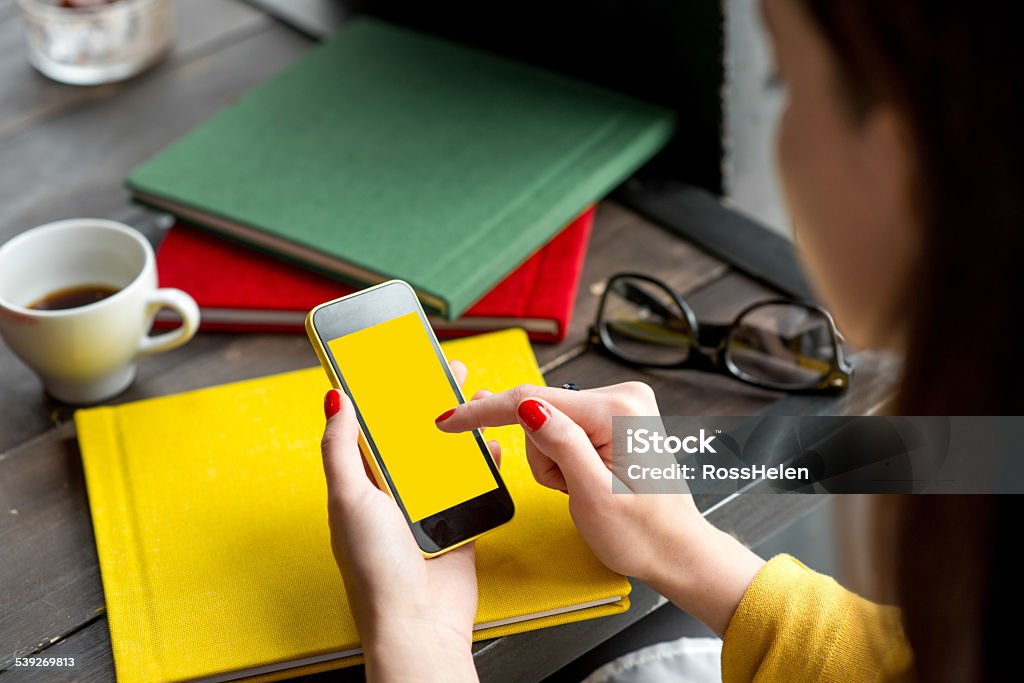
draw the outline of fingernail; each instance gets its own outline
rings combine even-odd
[[[335,389],[331,389],[326,394],[324,400],[324,408],[325,418],[328,420],[335,415],[341,410],[341,396],[339,391]]]
[[[443,422],[449,418],[455,413],[455,409],[453,408],[446,411],[441,414],[435,419],[435,423],[439,423]]]
[[[520,419],[531,432],[535,432],[543,426],[550,417],[550,413],[546,407],[538,401],[533,399],[526,399],[518,406],[518,415]]]

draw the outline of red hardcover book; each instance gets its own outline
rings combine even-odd
[[[337,281],[179,222],[170,229],[156,252],[160,286],[180,288],[194,297],[202,312],[202,330],[292,332],[302,332],[306,312],[321,303],[356,291]],[[430,317],[438,336],[451,337],[520,326],[536,341],[558,342],[565,337],[571,317],[594,214],[590,207],[466,312],[460,319],[453,321]],[[159,327],[173,326],[175,317],[163,310],[156,320]]]

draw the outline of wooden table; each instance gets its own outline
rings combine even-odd
[[[154,70],[128,83],[91,88],[64,86],[47,80],[26,65],[21,22],[13,0],[0,0],[0,243],[34,225],[69,217],[106,217],[132,224],[157,243],[168,217],[130,203],[121,180],[138,164],[253,86],[275,74],[311,47],[311,40],[236,0],[179,0],[177,4],[178,40],[173,54]],[[27,680],[110,681],[114,676],[104,601],[71,409],[44,396],[37,378],[0,343],[0,683]],[[561,345],[535,347],[549,384],[573,381],[587,387],[640,378],[654,386],[665,414],[748,414],[768,409],[781,413],[868,411],[885,395],[888,367],[876,358],[860,357],[854,389],[837,401],[786,398],[699,373],[638,373],[604,358],[586,347],[586,330],[595,312],[596,294],[610,273],[635,269],[660,276],[683,292],[702,318],[725,321],[742,306],[771,292],[728,266],[616,204],[605,201],[599,209],[571,334]],[[183,348],[142,361],[136,383],[116,403],[316,365],[315,358],[304,336],[202,334]],[[631,610],[621,615],[494,640],[477,646],[476,660],[482,679],[504,681],[539,680],[634,622],[662,603],[659,595],[635,583]],[[820,504],[820,497],[744,495],[714,509],[709,518],[752,546]],[[75,669],[12,669],[15,655],[75,656]],[[360,668],[308,679],[350,680],[361,677]]]

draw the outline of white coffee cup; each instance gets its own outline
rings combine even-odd
[[[100,219],[70,219],[43,225],[24,232],[0,246],[0,334],[15,353],[40,376],[50,396],[75,405],[101,402],[123,392],[135,378],[136,361],[143,356],[169,350],[190,341],[199,324],[199,311],[194,299],[179,289],[159,289],[153,251],[147,240],[137,231],[121,223]],[[59,310],[39,310],[28,307],[55,292],[88,285],[106,286],[117,292],[91,304]],[[156,312],[164,306],[174,310],[182,318],[182,327],[154,336],[147,335]]]

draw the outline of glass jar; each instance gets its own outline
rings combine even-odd
[[[170,0],[111,0],[85,6],[69,7],[56,0],[17,0],[25,21],[29,62],[41,72],[56,81],[79,85],[90,85],[113,82],[131,77],[158,61],[171,47],[174,27]]]

